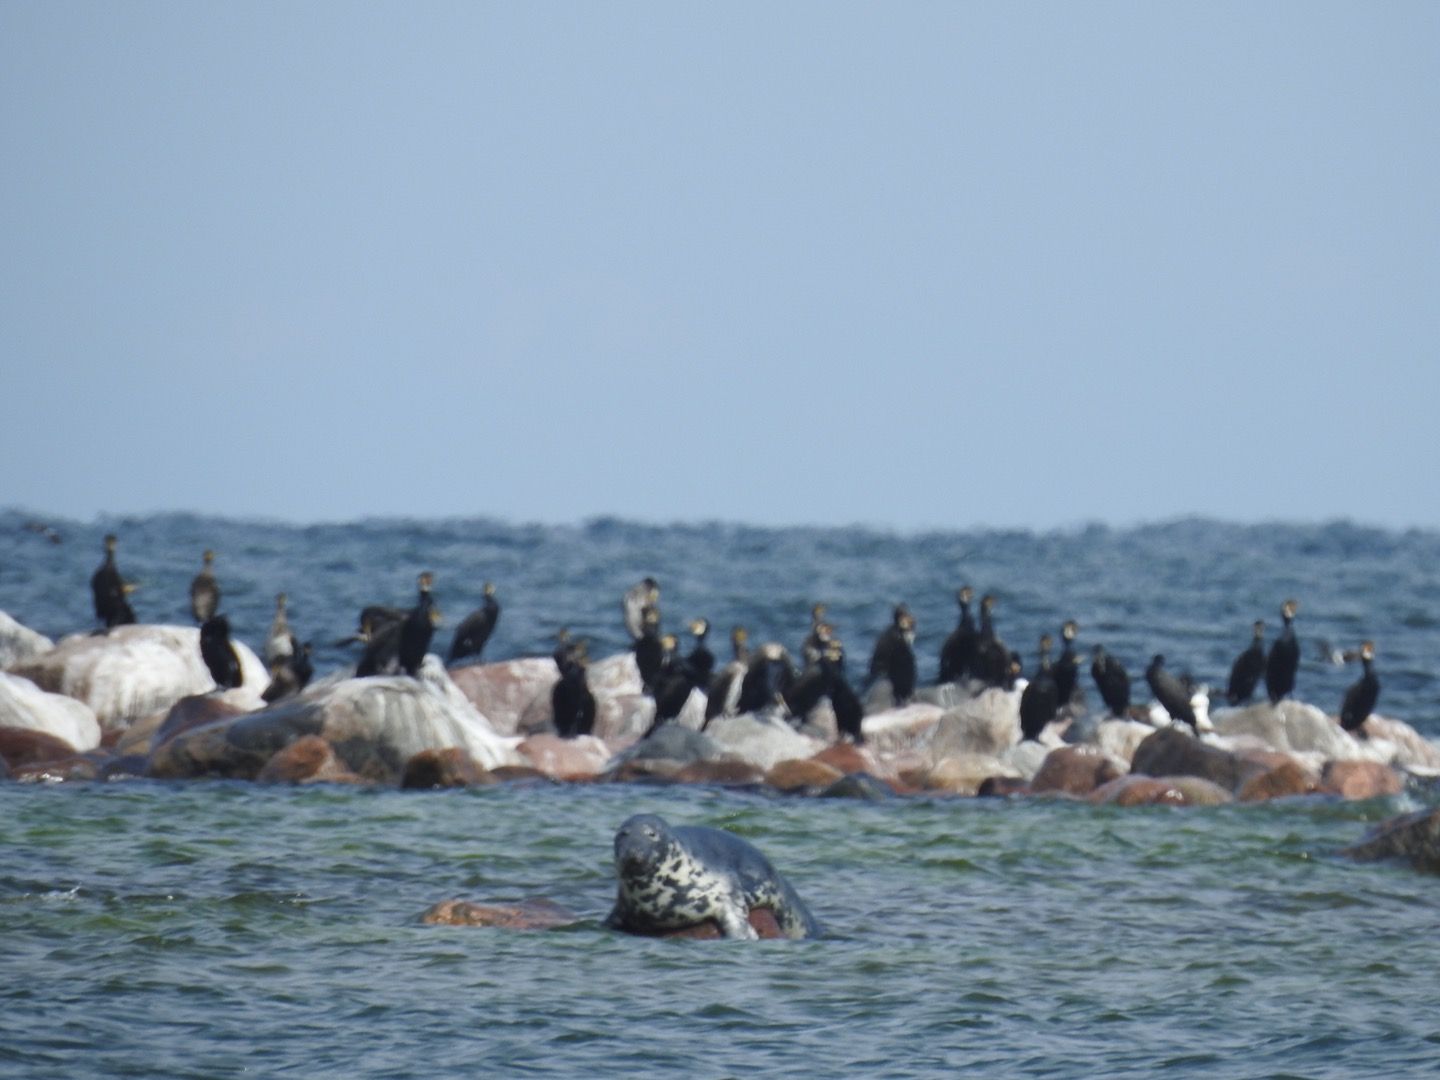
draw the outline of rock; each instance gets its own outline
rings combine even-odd
[[[43,731],[31,728],[0,726],[0,756],[14,772],[24,766],[70,758],[77,754],[77,748],[69,742]]]
[[[340,762],[330,744],[317,735],[308,735],[298,739],[271,756],[255,777],[258,783],[295,783],[328,782],[358,783],[362,780]]]
[[[828,747],[813,756],[812,760],[820,761],[837,769],[843,774],[865,773],[874,776],[882,776],[886,771],[875,755],[865,748],[848,743],[837,743]]]
[[[1136,751],[1144,740],[1154,733],[1155,729],[1149,725],[1129,719],[1108,719],[1099,721],[1095,728],[1095,745],[1114,759],[1128,763],[1132,763]]]
[[[104,751],[93,751],[86,754],[72,755],[68,757],[18,766],[11,770],[11,779],[18,782],[45,783],[80,781],[93,781],[99,778],[102,768],[110,759],[110,755]]]
[[[1020,742],[1021,734],[1018,705],[1019,694],[991,687],[976,697],[939,716],[931,744],[934,760],[961,755],[1000,756]]]
[[[682,769],[690,767],[673,760],[663,759],[641,759],[620,760],[604,776],[608,781],[618,783],[635,783],[666,784],[675,783]]]
[[[1124,771],[1097,747],[1080,745],[1063,747],[1050,751],[1029,784],[1032,794],[1055,793],[1079,796],[1087,795],[1102,785],[1122,775]]]
[[[18,664],[33,659],[55,647],[53,641],[21,624],[6,612],[0,611],[0,672]]]
[[[695,761],[684,766],[672,775],[675,782],[691,784],[710,784],[718,786],[739,787],[758,785],[763,782],[764,772],[753,764],[732,759]]]
[[[153,730],[149,742],[151,749],[185,731],[243,714],[249,710],[236,705],[223,694],[212,693],[203,695],[194,695],[181,698],[165,713],[164,718]],[[147,724],[149,717],[136,723]]]
[[[733,717],[716,717],[705,732],[724,753],[767,770],[783,760],[810,758],[824,748],[819,742],[795,731],[785,720],[763,713],[748,713]]]
[[[979,786],[976,792],[976,797],[987,798],[1004,798],[1029,794],[1029,786],[1023,778],[1004,776],[989,776]]]
[[[790,760],[779,762],[767,771],[764,778],[765,783],[783,792],[789,793],[810,791],[815,792],[828,787],[844,776],[838,769],[812,758],[807,760]]]
[[[413,756],[406,762],[399,785],[405,789],[437,789],[491,785],[497,782],[463,750],[456,746],[440,750],[424,749]]]
[[[1342,854],[1360,861],[1372,861],[1382,859],[1403,859],[1419,870],[1433,873],[1440,872],[1440,809],[1425,809],[1391,818],[1372,829],[1360,843],[1342,850]]]
[[[666,724],[657,729],[653,734],[622,752],[616,762],[632,760],[665,760],[685,765],[701,761],[715,760],[725,756],[722,747],[707,734],[671,724]]]
[[[1346,761],[1330,761],[1326,765],[1320,779],[1320,788],[1325,793],[1339,796],[1348,800],[1357,800],[1398,795],[1404,790],[1404,780],[1399,772],[1377,761]]]
[[[1362,724],[1362,729],[1372,746],[1386,745],[1394,748],[1385,755],[1385,763],[1426,775],[1434,775],[1440,771],[1440,748],[1420,734],[1412,727],[1404,722],[1373,714]]]
[[[863,717],[861,728],[866,740],[866,748],[876,754],[889,755],[928,746],[943,714],[937,706],[921,703],[912,703],[900,709],[893,709]]]
[[[455,899],[438,902],[421,915],[421,923],[428,925],[493,927],[514,930],[544,930],[571,925],[579,921],[579,917],[564,907],[545,898],[530,898],[513,904],[490,904]]]
[[[150,775],[164,777],[212,775],[253,778],[274,753],[305,735],[317,735],[329,742],[342,762],[363,779],[396,785],[408,760],[421,751],[459,747],[485,769],[523,763],[513,747],[518,740],[499,736],[450,681],[436,657],[426,656],[418,680],[405,675],[348,679],[287,699],[265,709],[183,732],[160,745],[152,754]]]
[[[1318,778],[1298,761],[1287,756],[1281,761],[1250,777],[1241,786],[1237,794],[1238,801],[1243,802],[1267,801],[1272,799],[1313,794],[1320,788]]]
[[[868,801],[885,801],[895,796],[897,792],[888,782],[867,773],[851,773],[843,776],[828,787],[818,793],[820,798],[847,798]]]
[[[1163,779],[1131,773],[1111,781],[1092,792],[1088,799],[1093,803],[1123,806],[1156,805],[1186,805],[1185,794],[1176,786]]]
[[[1020,778],[1014,767],[994,757],[976,754],[956,754],[939,761],[922,779],[918,786],[928,791],[967,796],[975,796],[986,779],[994,777]]]
[[[553,659],[546,657],[518,659],[496,663],[469,665],[452,669],[449,673],[456,686],[479,712],[487,718],[499,735],[515,735],[522,719],[533,703],[543,702],[544,718],[537,730],[554,727],[550,709],[550,694],[558,678],[558,670]]]
[[[502,765],[492,769],[488,770],[489,775],[498,782],[506,783],[551,784],[557,783],[552,778],[529,765]]]
[[[1009,765],[1013,771],[1028,781],[1037,775],[1052,747],[1033,740],[1026,740],[1011,747],[1000,754],[1000,760]]]
[[[1321,710],[1302,702],[1286,699],[1276,705],[1262,703],[1238,709],[1221,710],[1211,717],[1216,729],[1221,734],[1231,736],[1246,734],[1253,735],[1275,750],[1293,754],[1316,753],[1327,759],[1352,759],[1366,756],[1353,738]]]
[[[611,759],[611,751],[603,741],[593,736],[583,736],[567,739],[551,734],[538,734],[527,737],[517,748],[519,754],[541,772],[556,779],[567,780],[596,777],[605,771]]]
[[[17,665],[14,671],[47,690],[87,703],[103,728],[124,728],[132,721],[160,709],[167,709],[184,696],[206,694],[216,686],[200,655],[198,628],[160,625],[118,625],[102,635],[69,635],[51,650]],[[270,680],[262,663],[243,642],[234,641],[245,682],[240,689],[255,709],[263,704],[260,696]]]
[[[1237,755],[1205,743],[1184,729],[1170,727],[1155,731],[1142,742],[1131,761],[1131,773],[1158,777],[1193,776],[1208,779],[1231,793],[1239,788],[1248,774]]]
[[[148,764],[148,757],[143,755],[123,755],[112,757],[102,765],[96,779],[106,782],[144,778]]]
[[[15,675],[0,673],[0,725],[10,728],[31,730],[60,740],[72,748],[71,752],[92,750],[101,744],[101,728],[93,711],[86,704],[60,694],[46,692],[29,679]]]

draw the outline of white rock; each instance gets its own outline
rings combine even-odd
[[[22,625],[7,613],[0,611],[0,670],[6,670],[23,661],[32,659],[52,649],[55,645],[50,639]]]
[[[42,732],[63,740],[80,753],[100,746],[101,729],[93,711],[85,704],[63,695],[46,692],[25,678],[0,672],[0,726],[20,728]]]
[[[748,713],[733,717],[716,717],[705,732],[724,752],[767,771],[780,761],[809,758],[825,748],[822,742],[796,732],[786,720],[765,713]]]
[[[898,709],[890,709],[863,717],[861,727],[868,748],[875,753],[885,755],[900,754],[929,747],[943,714],[938,706],[921,703],[913,703]]]
[[[1019,693],[991,687],[974,698],[944,713],[940,718],[931,744],[935,762],[951,756],[970,754],[1001,758],[1005,752],[1020,741]]]
[[[1223,736],[1251,735],[1260,739],[1271,749],[1294,754],[1318,753],[1326,759],[1375,759],[1373,752],[1365,749],[1320,709],[1302,702],[1287,699],[1274,706],[1266,702],[1242,708],[1218,710],[1212,717],[1216,731]]]

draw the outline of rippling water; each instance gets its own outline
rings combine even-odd
[[[1145,1076],[1347,1077],[1428,1073],[1440,1055],[1440,978],[1429,947],[1437,928],[1436,880],[1397,866],[1353,864],[1333,854],[1374,822],[1434,793],[1349,805],[1315,798],[1255,806],[1122,809],[1061,802],[910,799],[872,803],[641,786],[518,786],[434,793],[146,781],[53,787],[0,785],[1,1073],[26,1076],[625,1075]],[[1315,638],[1379,643],[1383,711],[1440,735],[1438,536],[1346,527],[1250,527],[1190,521],[1136,530],[895,536],[863,530],[764,530],[715,525],[650,528],[606,520],[568,529],[482,522],[378,522],[306,528],[175,516],[52,524],[66,539],[58,546],[20,528],[26,515],[0,513],[0,607],[52,636],[91,624],[87,583],[107,528],[121,534],[121,568],[144,583],[135,605],[145,621],[180,621],[201,548],[212,545],[236,632],[258,646],[277,590],[287,589],[301,633],[327,643],[347,633],[364,602],[409,602],[417,570],[432,568],[450,624],[478,601],[483,579],[496,580],[504,608],[493,657],[540,651],[561,622],[597,639],[596,654],[619,647],[618,593],[647,571],[661,579],[667,621],[699,613],[797,643],[818,598],[861,656],[899,598],[918,612],[923,673],[954,618],[953,589],[963,580],[999,594],[1001,632],[1021,648],[1068,616],[1138,671],[1154,650],[1201,676],[1220,679],[1254,619],[1297,595],[1306,650],[1299,695],[1332,708],[1355,670],[1329,667],[1310,653]],[[819,941],[734,944],[629,939],[598,926],[614,894],[608,846],[618,823],[639,811],[732,829],[754,840],[791,879],[830,933]],[[577,927],[538,933],[420,926],[419,913],[440,898],[511,900],[542,894],[586,916]],[[320,670],[347,656],[326,646]]]

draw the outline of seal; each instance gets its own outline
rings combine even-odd
[[[723,830],[700,826],[671,826],[657,815],[641,814],[627,819],[617,832],[614,845],[618,888],[616,903],[605,923],[612,928],[642,934],[679,929],[714,920],[724,938],[755,939],[759,936],[748,920],[751,908],[769,908],[784,936],[796,939],[818,936],[820,927],[799,896],[762,853],[742,838]]]

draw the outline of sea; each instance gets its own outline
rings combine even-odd
[[[1398,797],[1355,803],[1315,797],[1206,808],[1096,806],[1062,799],[818,799],[703,786],[519,783],[451,791],[131,780],[47,785],[0,783],[0,1077],[816,1077],[1394,1077],[1440,1072],[1440,882],[1402,865],[1355,863],[1338,853],[1387,816],[1440,802],[1440,791],[1420,782]],[[815,602],[825,603],[858,676],[897,602],[915,612],[922,683],[932,679],[962,583],[996,596],[996,629],[1033,666],[1038,637],[1075,618],[1082,650],[1101,643],[1130,669],[1139,702],[1151,654],[1219,691],[1258,617],[1276,634],[1282,600],[1298,599],[1302,662],[1295,696],[1333,712],[1360,671],[1342,655],[1372,639],[1382,688],[1378,711],[1440,738],[1440,532],[1375,529],[1347,522],[1242,524],[1191,518],[1134,527],[898,532],[872,528],[764,528],[713,522],[654,526],[606,517],[564,527],[479,519],[369,520],[307,525],[170,513],[80,521],[0,510],[0,609],[52,638],[94,627],[88,581],[111,531],[142,622],[188,622],[188,584],[210,547],[235,636],[260,649],[280,590],[321,674],[355,660],[349,637],[365,604],[411,605],[418,573],[431,570],[444,616],[436,651],[492,580],[503,610],[485,660],[550,653],[559,627],[590,639],[592,657],[624,649],[620,594],[643,575],[658,579],[665,628],[707,616],[718,655],[733,624],[798,649]],[[793,884],[826,929],[816,940],[742,943],[635,939],[602,927],[615,892],[611,845],[618,824],[637,812],[732,830],[758,846]],[[505,902],[543,896],[578,913],[576,924],[548,932],[422,925],[421,913],[444,898]]]

